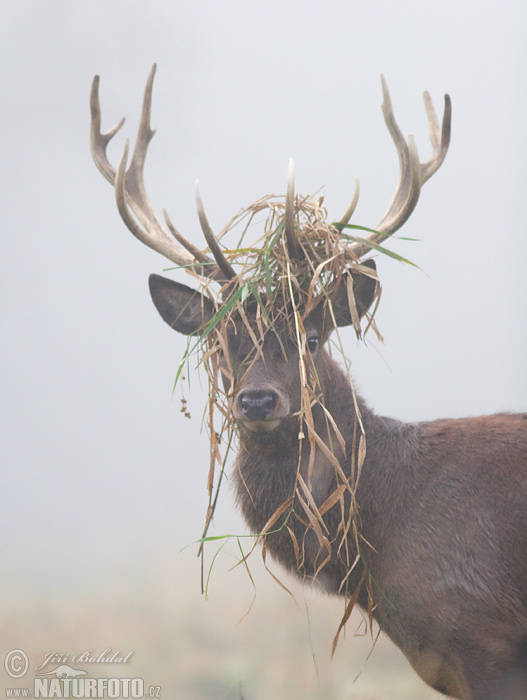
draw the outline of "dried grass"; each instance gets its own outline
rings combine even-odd
[[[371,328],[379,336],[374,320],[374,312],[366,315],[366,329],[362,330],[350,278],[344,275],[352,270],[375,278],[375,271],[361,263],[351,250],[350,241],[363,241],[348,230],[365,231],[362,227],[329,223],[322,198],[295,198],[295,230],[301,254],[294,257],[289,254],[285,232],[285,197],[266,196],[236,215],[218,235],[224,254],[237,276],[220,289],[215,289],[209,278],[200,276],[197,269],[187,269],[199,282],[202,292],[214,302],[216,313],[197,340],[191,340],[179,368],[177,380],[193,355],[205,370],[209,386],[209,399],[204,418],[210,437],[210,463],[207,485],[209,500],[200,547],[203,568],[203,543],[231,536],[208,537],[208,532],[225,476],[226,462],[235,438],[235,426],[232,415],[232,392],[225,391],[220,369],[220,352],[228,359],[226,329],[231,318],[242,319],[256,349],[255,356],[262,352],[263,338],[270,331],[278,338],[289,337],[296,340],[302,389],[299,440],[308,444],[310,459],[307,475],[303,478],[298,469],[295,493],[271,516],[248,554],[242,554],[241,562],[252,577],[246,561],[258,543],[262,541],[264,562],[267,555],[266,538],[273,535],[277,522],[289,531],[299,570],[303,562],[303,543],[299,543],[288,523],[295,507],[301,507],[294,515],[316,534],[319,543],[318,574],[334,555],[346,562],[348,573],[340,585],[347,599],[344,616],[334,641],[335,649],[339,635],[357,600],[358,590],[348,591],[348,576],[359,563],[361,547],[365,546],[356,521],[355,494],[366,452],[366,440],[356,399],[355,436],[346,473],[333,451],[316,432],[313,417],[313,406],[321,403],[316,372],[307,352],[303,320],[321,303],[336,326],[330,291],[348,278],[348,299],[353,326],[358,338]],[[318,508],[311,493],[311,477],[316,449],[323,452],[335,468],[337,488]],[[341,519],[336,542],[331,541],[323,517],[330,509],[340,507]],[[327,423],[345,453],[344,440],[331,414],[323,407]],[[332,345],[348,371],[349,365],[337,330]],[[265,231],[253,242],[247,243],[249,233],[257,224],[260,230]],[[227,233],[230,240],[237,234],[236,246],[228,248],[224,243]],[[403,260],[378,245],[375,250]],[[253,309],[252,323],[246,317],[249,306]],[[347,547],[351,538],[354,543],[354,554]],[[227,367],[227,372],[233,382],[232,367]],[[272,575],[284,589],[289,590],[276,576]],[[362,575],[360,586],[367,577]]]

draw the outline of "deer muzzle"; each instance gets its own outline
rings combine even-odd
[[[254,432],[267,432],[276,429],[284,418],[289,414],[289,403],[285,397],[275,390],[266,388],[267,389],[259,389],[245,390],[239,393],[235,400],[234,409],[234,415],[237,421],[250,430]]]

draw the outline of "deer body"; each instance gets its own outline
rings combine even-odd
[[[412,138],[405,140],[395,121],[385,82],[383,114],[399,156],[400,180],[391,205],[374,232],[342,250],[353,264],[327,285],[326,298],[295,306],[296,335],[266,330],[255,344],[258,304],[224,320],[221,367],[240,441],[233,476],[238,502],[251,532],[265,535],[265,546],[282,565],[304,580],[315,581],[331,594],[353,596],[400,648],[420,676],[436,690],[464,700],[525,700],[527,696],[527,413],[406,424],[377,415],[353,392],[349,379],[324,348],[334,327],[358,324],[376,297],[377,281],[374,261],[356,261],[406,222],[418,200],[422,185],[441,165],[448,149],[450,133],[450,102],[447,95],[441,129],[427,92],[425,98],[434,156],[421,164]],[[118,210],[128,228],[140,240],[197,276],[219,282],[226,298],[233,294],[237,277],[210,228],[198,194],[199,221],[214,260],[181,236],[164,212],[169,235],[147,199],[142,173],[148,145],[153,135],[149,122],[154,70],[147,83],[137,144],[127,171],[127,148],[117,172],[109,163],[105,148],[122,123],[102,135],[97,78],[93,82],[91,147],[96,166],[115,187]],[[153,274],[150,279],[151,296],[162,318],[177,332],[198,336],[218,311],[208,296],[168,279]],[[293,178],[290,174],[283,221],[285,257],[293,263],[304,251],[296,236]],[[306,376],[313,397],[310,422],[304,419]],[[357,201],[358,189],[341,223],[346,226]]]
[[[497,694],[488,697],[510,697],[502,693],[507,671],[520,673],[521,663],[527,663],[527,415],[503,416],[406,424],[362,411],[368,445],[357,492],[361,535],[375,550],[363,543],[364,563],[374,583],[374,616],[382,628],[403,651],[419,675],[435,689],[456,697],[486,697],[485,692],[494,687]],[[255,534],[262,531],[267,520],[294,492],[297,459],[292,435],[262,447],[253,439],[242,439],[236,467],[236,488],[244,517]],[[291,538],[285,531],[267,538],[267,549],[292,572],[314,577],[318,546],[306,547],[306,564],[303,571],[297,571]],[[334,469],[325,460],[316,461],[313,488],[317,505],[321,505],[334,489]],[[346,574],[346,566],[335,557],[320,573],[323,587],[335,595]],[[338,511],[332,509],[323,517],[334,541],[340,520]],[[347,580],[351,592],[360,583],[361,566]],[[299,542],[306,534],[297,522],[291,525]],[[357,602],[365,609],[368,603],[363,589]],[[492,440],[492,450],[485,449]]]

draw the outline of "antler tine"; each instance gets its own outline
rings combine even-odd
[[[101,134],[101,112],[98,92],[99,76],[95,77],[92,86],[90,101],[91,113],[91,145],[92,155],[96,165],[105,178],[115,187],[117,207],[123,221],[129,230],[143,243],[181,267],[199,267],[199,273],[208,276],[215,276],[218,268],[205,254],[195,255],[196,248],[179,233],[172,238],[166,231],[148,199],[143,177],[144,166],[149,144],[156,131],[150,127],[151,104],[153,83],[156,67],[154,63],[147,81],[136,143],[129,168],[126,171],[129,147],[128,140],[117,173],[109,162],[106,153],[106,146],[124,123],[124,118],[106,134]]]
[[[344,225],[348,224],[357,206],[360,193],[360,186],[358,177],[356,175],[355,180],[355,187],[353,197],[351,202],[342,218],[340,219],[340,223]]]
[[[433,150],[432,158],[421,165],[416,145],[412,135],[405,139],[395,120],[390,96],[384,76],[381,75],[383,94],[383,102],[382,109],[385,122],[396,148],[399,160],[400,176],[395,193],[386,213],[376,227],[376,233],[368,234],[365,238],[367,242],[354,244],[350,247],[353,253],[360,258],[372,248],[367,243],[380,243],[401,227],[408,219],[415,208],[419,198],[422,185],[435,173],[444,160],[450,143],[451,118],[451,104],[449,96],[445,95],[445,108],[441,130],[429,93],[424,93],[425,106],[427,113],[430,138]]]
[[[430,140],[433,148],[433,155],[427,162],[421,165],[421,171],[422,185],[440,168],[446,156],[450,144],[451,130],[451,117],[452,107],[450,98],[448,94],[445,95],[445,105],[441,130],[439,127],[439,123],[430,94],[426,90],[423,94],[428,120]]]
[[[385,122],[396,148],[399,160],[400,174],[398,185],[396,191],[387,211],[375,229],[383,233],[385,238],[399,228],[406,220],[415,207],[419,198],[421,183],[421,171],[416,147],[414,152],[415,158],[411,158],[410,142],[415,147],[414,139],[410,136],[407,143],[395,120],[392,103],[386,81],[382,74],[383,103],[382,109]]]
[[[299,251],[299,246],[295,231],[295,219],[294,202],[295,190],[294,167],[294,162],[292,157],[289,162],[288,171],[288,178],[286,194],[285,209],[285,232],[289,254],[294,258],[298,257]]]
[[[196,180],[196,204],[199,222],[208,245],[224,277],[224,281],[232,280],[237,275],[223,254],[206,216],[203,204],[199,190],[199,184]]]
[[[208,256],[184,237],[182,235],[175,227],[170,218],[166,208],[162,209],[165,221],[170,232],[177,241],[182,245],[199,261],[206,264],[209,262]]]
[[[97,74],[93,79],[90,96],[91,125],[90,130],[90,146],[93,160],[101,173],[113,186],[115,182],[116,172],[109,162],[106,153],[106,149],[109,142],[125,123],[125,118],[123,118],[111,129],[103,135],[100,130],[101,126],[101,112],[99,98],[99,85],[100,79]]]

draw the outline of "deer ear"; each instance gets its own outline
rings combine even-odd
[[[353,292],[358,313],[360,318],[368,311],[374,299],[378,284],[378,280],[364,274],[352,272],[351,274],[353,282]],[[341,284],[336,295],[332,300],[333,310],[335,315],[335,319],[339,327],[351,325],[352,321],[350,310],[346,284]],[[361,265],[376,271],[376,265],[374,260],[370,259],[361,262]]]
[[[197,335],[214,316],[214,308],[212,302],[199,292],[189,287],[153,273],[149,278],[150,293],[155,306],[163,319],[170,327],[185,335]]]

